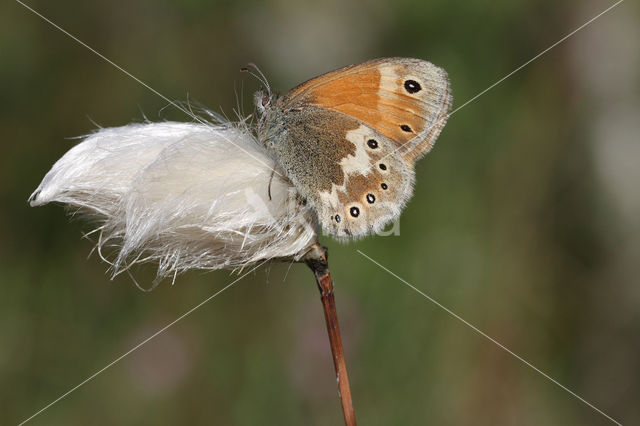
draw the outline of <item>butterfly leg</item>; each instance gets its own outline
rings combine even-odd
[[[268,194],[270,202],[272,200],[271,191],[271,186],[275,171],[275,169],[273,169],[270,178],[268,188]]]

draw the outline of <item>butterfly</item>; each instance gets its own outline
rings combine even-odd
[[[412,194],[415,177],[414,164],[431,149],[447,120],[452,102],[449,80],[445,71],[427,61],[409,58],[383,58],[341,68],[316,77],[297,86],[283,96],[262,92],[256,94],[255,99],[258,115],[257,132],[258,138],[300,194],[314,210],[319,224],[325,232],[339,239],[356,238],[380,231],[390,222],[397,219]]]

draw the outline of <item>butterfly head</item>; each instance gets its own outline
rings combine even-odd
[[[259,117],[262,118],[265,114],[266,110],[273,104],[275,100],[275,96],[269,92],[262,90],[258,90],[254,95],[254,103]]]
[[[284,118],[285,112],[283,111],[281,103],[283,99],[281,96],[261,90],[254,93],[254,101],[257,119],[256,131],[258,138],[267,149],[273,148],[277,142],[283,137],[284,127]]]

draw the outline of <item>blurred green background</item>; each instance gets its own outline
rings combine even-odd
[[[399,236],[370,238],[343,246],[327,238],[357,418],[362,425],[605,425],[612,423],[355,252],[360,249],[622,423],[640,425],[640,72],[640,7],[629,0],[451,117],[432,153],[418,164],[416,193],[402,217]],[[92,227],[67,218],[61,206],[30,208],[26,201],[49,167],[77,141],[69,139],[102,126],[116,126],[140,120],[188,120],[152,93],[15,2],[6,1],[0,11],[0,424],[17,424],[234,279],[228,272],[188,273],[150,293],[140,292],[126,275],[110,282],[102,264],[81,235]],[[333,68],[377,57],[406,56],[427,59],[449,71],[457,107],[613,3],[601,0],[393,1],[351,2],[169,0],[29,1],[30,5],[171,99],[196,101],[232,117],[238,91],[248,113],[257,81],[237,71],[248,62],[257,62],[275,88],[285,91],[302,81]],[[304,266],[274,264],[249,276],[34,419],[33,425],[93,424],[338,425],[342,420],[321,306],[311,273]],[[152,269],[139,271],[138,280],[149,283]]]

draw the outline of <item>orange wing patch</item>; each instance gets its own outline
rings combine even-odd
[[[425,61],[392,58],[373,61],[340,69],[315,78],[293,89],[288,95],[289,100],[294,104],[313,105],[350,116],[371,127],[392,141],[404,158],[413,161],[429,150],[445,121],[451,101],[446,74],[438,68]],[[404,86],[410,81],[419,85],[411,87],[411,91]]]
[[[380,74],[379,70],[372,68],[326,83],[311,92],[307,101],[320,107],[349,115],[375,128],[377,123],[382,120],[382,115],[378,108],[380,97],[378,92],[380,85]]]
[[[423,130],[425,120],[421,115],[419,109],[415,108],[415,99],[397,92],[398,77],[391,79],[382,76],[379,66],[351,74],[339,79],[330,81],[308,93],[307,102],[321,107],[351,116],[375,129],[394,142],[404,143],[418,134]]]

